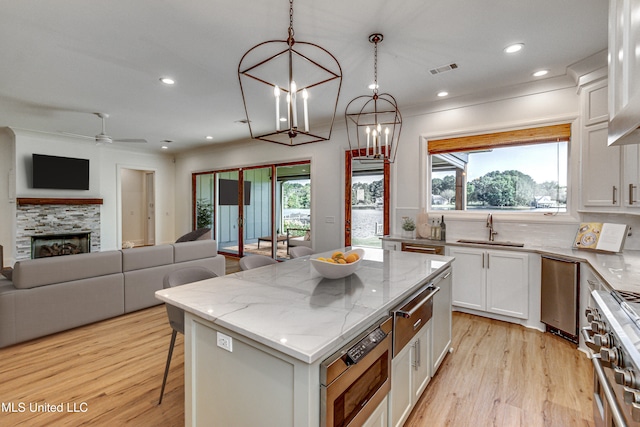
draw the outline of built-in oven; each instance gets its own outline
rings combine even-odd
[[[390,390],[390,372],[392,353],[392,329],[393,323],[391,317],[385,317],[357,337],[342,349],[321,363],[320,375],[321,389],[321,427],[336,427],[359,426],[363,424],[386,397]]]

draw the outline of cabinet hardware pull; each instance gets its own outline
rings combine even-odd
[[[617,204],[617,188],[614,184],[613,189],[613,198],[612,203],[613,205]]]
[[[430,293],[417,303],[412,309],[408,311],[402,310],[395,310],[396,315],[405,318],[410,318],[414,314],[428,301],[438,292],[440,291],[440,287],[433,287]]]
[[[633,199],[633,190],[638,187],[632,184],[629,184],[629,205],[633,205],[635,201]]]
[[[419,319],[414,323],[413,328],[414,331],[419,327],[422,321],[421,317],[420,319]]]
[[[485,254],[483,251],[482,256],[482,269],[486,268],[485,267]]]
[[[417,339],[415,345],[416,361],[415,368],[417,371],[421,364],[421,360],[420,343],[420,339]]]
[[[491,268],[490,267],[490,254],[487,253],[487,269]]]

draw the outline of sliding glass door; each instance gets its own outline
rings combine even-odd
[[[299,244],[298,240],[304,240],[302,244],[310,246],[310,189],[310,162],[294,162],[296,163],[264,165],[258,167],[233,169],[193,174],[193,193],[194,207],[193,220],[194,228],[210,227],[213,231],[213,238],[217,240],[219,251],[229,255],[241,257],[248,254],[259,254],[282,259],[288,258],[289,241],[295,240],[292,244]]]
[[[270,256],[274,256],[273,250],[268,250],[274,248],[274,239],[279,244],[285,244],[280,236],[274,237],[273,228],[273,190],[272,185],[273,167],[269,166],[242,170],[244,186],[242,205],[243,205],[243,253],[255,253]]]

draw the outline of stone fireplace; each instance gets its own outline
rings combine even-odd
[[[83,233],[36,236],[31,237],[31,259],[56,256],[82,254],[90,252],[91,248],[91,232],[84,232]]]
[[[40,257],[40,252],[62,255],[82,252],[95,252],[100,251],[100,207],[102,199],[26,199],[17,199],[16,214],[16,260],[22,260]],[[34,249],[34,240],[38,246]],[[50,246],[43,249],[41,245]]]

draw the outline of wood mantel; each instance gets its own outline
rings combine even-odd
[[[20,205],[92,205],[96,204],[100,205],[103,204],[103,199],[99,198],[17,198],[17,204]]]

